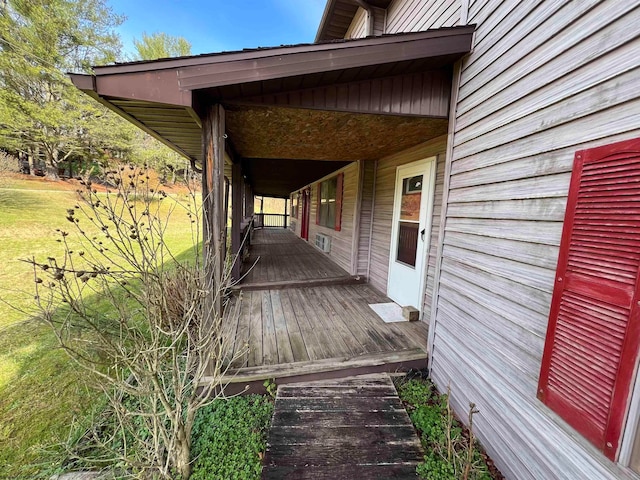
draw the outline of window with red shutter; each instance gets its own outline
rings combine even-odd
[[[576,152],[568,199],[539,384],[538,397],[614,461],[617,455],[640,344],[640,313],[638,289],[640,262],[640,139]]]
[[[337,231],[341,231],[341,218],[344,174],[341,173],[336,176],[322,182],[318,184],[317,208],[316,219],[316,224],[331,228]]]

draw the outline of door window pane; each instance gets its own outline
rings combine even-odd
[[[420,218],[420,208],[422,191],[423,175],[403,179],[403,185],[400,218],[403,221],[414,221],[419,222]]]
[[[416,261],[418,237],[419,223],[409,222],[403,222],[399,222],[398,237],[397,261],[401,262],[410,266],[415,267]]]

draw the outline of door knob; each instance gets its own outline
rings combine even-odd
[[[420,233],[421,235],[421,240],[424,241],[425,229],[422,229]]]

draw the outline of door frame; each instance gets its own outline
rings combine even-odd
[[[401,177],[406,172],[415,169],[430,177],[423,187],[423,197],[422,201],[427,201],[424,211],[424,221],[425,239],[423,243],[422,253],[418,250],[417,255],[421,255],[421,271],[419,277],[420,285],[419,290],[418,307],[420,320],[422,320],[424,313],[423,309],[426,286],[426,276],[428,265],[428,257],[431,240],[431,233],[434,207],[436,174],[437,156],[431,156],[420,160],[400,165],[396,167],[396,173],[394,183],[394,197],[392,209],[392,224],[389,250],[389,258],[387,278],[387,293],[389,290],[389,286],[391,278],[391,270],[395,260],[397,247],[398,225],[397,217],[399,213],[402,188],[402,184],[398,185]]]

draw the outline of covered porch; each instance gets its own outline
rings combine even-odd
[[[362,373],[402,370],[425,367],[427,359],[427,325],[422,322],[386,323],[370,308],[368,304],[391,302],[386,296],[340,268],[318,250],[285,229],[255,230],[250,261],[244,263],[256,266],[238,287],[227,309],[230,313],[238,303],[237,315],[230,315],[226,326],[229,336],[234,339],[227,357],[235,358],[227,375],[229,381],[240,389],[246,386],[260,387],[264,379],[276,379],[278,383],[285,383],[332,378]]]
[[[74,85],[191,160],[202,173],[206,271],[217,287],[224,284],[227,251],[248,261],[234,263],[232,277],[236,283],[230,305],[239,305],[240,315],[230,316],[226,308],[225,329],[233,339],[229,359],[242,350],[242,355],[233,363],[230,381],[240,383],[275,378],[286,383],[312,374],[317,378],[426,366],[427,326],[423,323],[384,323],[368,306],[391,301],[366,283],[370,264],[388,264],[390,227],[372,228],[377,164],[378,160],[447,135],[453,63],[470,51],[474,27],[455,27],[429,31],[316,44],[270,48],[98,67],[94,76],[72,75]],[[316,186],[295,215],[302,240],[283,228],[277,235],[267,229],[255,232],[248,255],[243,240],[255,221],[254,198],[260,196],[282,198],[330,176],[334,177],[325,199]],[[320,236],[331,242],[332,261],[313,245]],[[320,219],[318,204],[332,201],[334,214]],[[222,315],[224,306],[222,296],[212,294],[213,309]],[[372,244],[386,245],[372,255]],[[228,226],[231,245],[227,249]]]

